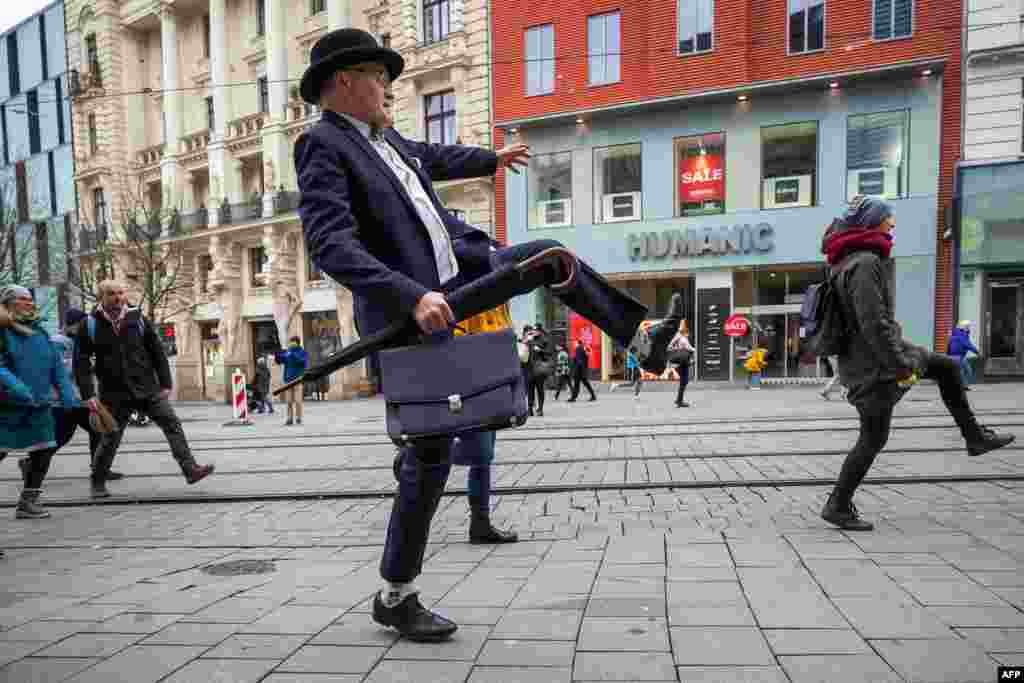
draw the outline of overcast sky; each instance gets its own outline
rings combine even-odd
[[[5,33],[12,27],[28,17],[34,14],[44,7],[52,3],[54,0],[0,0],[0,33]]]

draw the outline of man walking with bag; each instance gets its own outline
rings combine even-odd
[[[99,399],[109,406],[118,428],[103,435],[94,456],[91,490],[94,498],[110,497],[106,482],[129,417],[134,410],[150,416],[161,428],[188,484],[195,484],[213,472],[214,465],[198,465],[192,455],[179,419],[168,400],[172,387],[172,380],[166,355],[155,330],[139,309],[128,307],[125,287],[119,282],[108,280],[98,284],[99,305],[80,328],[75,339],[75,370],[77,383],[83,399],[95,412]],[[99,385],[99,398],[95,396],[94,373]]]
[[[464,224],[442,206],[431,181],[493,175],[500,167],[526,166],[528,148],[519,144],[496,152],[459,145],[428,145],[407,140],[389,128],[388,87],[404,69],[404,60],[396,51],[380,47],[372,35],[359,29],[340,29],[324,35],[314,46],[299,89],[304,100],[323,109],[321,120],[297,139],[294,155],[298,184],[302,194],[299,212],[312,261],[327,275],[352,291],[356,323],[361,335],[371,335],[411,316],[421,334],[394,341],[397,345],[415,344],[423,334],[448,338],[455,320],[445,296],[456,288],[560,245],[549,239],[499,249],[487,234]],[[381,565],[384,588],[374,597],[373,619],[413,640],[437,641],[450,637],[457,625],[423,607],[413,582],[421,571],[429,529],[451,467],[452,438],[442,436],[414,441],[404,449]],[[570,288],[556,295],[558,299],[617,338],[631,339],[646,309],[611,286],[581,261]],[[666,341],[652,343],[648,363],[663,364]],[[569,273],[551,271],[549,282],[570,281]],[[525,292],[510,287],[509,298]]]
[[[969,455],[976,456],[1007,445],[1015,439],[1013,435],[1000,435],[978,423],[967,400],[957,363],[947,356],[930,352],[905,341],[894,318],[893,263],[891,253],[896,222],[892,209],[885,201],[871,197],[855,198],[844,216],[833,223],[825,234],[822,247],[836,284],[837,306],[842,313],[847,341],[839,356],[839,379],[848,391],[848,401],[858,410],[861,435],[844,462],[838,480],[821,513],[823,519],[844,530],[870,531],[874,525],[861,518],[852,501],[853,495],[887,441],[894,407],[911,386],[923,377],[937,381],[942,399],[964,437]]]
[[[577,340],[577,344],[573,361],[573,388],[571,396],[568,402],[575,402],[579,394],[581,384],[586,387],[590,395],[590,401],[596,401],[596,395],[592,386],[589,380],[589,356],[588,351],[582,340]]]

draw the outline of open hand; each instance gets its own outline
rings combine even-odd
[[[504,167],[518,174],[520,173],[519,168],[527,167],[530,156],[528,146],[524,144],[515,144],[501,149],[496,152],[498,159],[498,163],[499,167]]]

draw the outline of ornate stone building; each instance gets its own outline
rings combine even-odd
[[[487,0],[380,0],[364,11],[369,29],[404,56],[406,64],[402,77],[394,84],[395,128],[410,139],[441,143],[491,147],[490,36]],[[441,201],[470,224],[494,234],[494,188],[493,177],[436,183]]]
[[[308,260],[296,211],[298,196],[291,151],[298,135],[316,121],[318,113],[301,101],[296,90],[314,42],[329,29],[350,25],[369,30],[406,56],[406,73],[395,83],[397,127],[409,137],[443,143],[490,144],[486,8],[483,0],[406,0],[390,3],[373,0],[171,0],[167,1],[69,0],[66,13],[69,68],[78,75],[78,87],[72,92],[80,234],[86,269],[98,246],[121,229],[117,219],[135,201],[160,212],[163,248],[185,250],[184,276],[191,285],[166,307],[163,332],[174,339],[177,399],[227,400],[229,378],[236,367],[251,375],[256,360],[298,334],[314,362],[355,339],[350,293],[323,276]],[[491,178],[440,184],[442,200],[473,224],[492,230],[492,183]],[[357,366],[331,376],[328,398],[344,398],[369,390],[365,367]],[[129,255],[116,261],[115,275],[133,285],[145,277]]]

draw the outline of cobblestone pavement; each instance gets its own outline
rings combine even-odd
[[[447,496],[439,510],[420,587],[423,599],[461,624],[453,641],[431,646],[400,641],[369,619],[369,598],[380,583],[377,567],[393,486],[379,400],[307,405],[307,425],[283,429],[278,415],[250,428],[224,428],[225,406],[180,406],[198,458],[217,462],[218,474],[194,487],[184,485],[156,428],[130,430],[116,466],[130,476],[111,485],[116,500],[138,504],[76,505],[87,494],[87,457],[80,439],[56,457],[45,497],[62,501],[48,521],[11,521],[0,533],[0,681],[168,681],[556,683],[591,681],[993,682],[998,664],[1024,664],[1024,465],[1020,448],[968,459],[933,387],[918,387],[898,409],[893,439],[871,474],[891,478],[935,475],[935,483],[867,483],[858,495],[859,508],[878,525],[872,534],[848,534],[830,528],[816,516],[843,454],[857,437],[850,406],[822,401],[811,387],[750,391],[693,389],[693,409],[675,410],[666,393],[602,394],[596,403],[548,404],[546,417],[499,436],[495,523],[516,527],[523,541],[505,546],[469,546],[465,497]],[[970,395],[984,422],[1024,435],[1020,385],[980,386]],[[7,501],[13,501],[18,485],[11,465],[0,483]],[[543,491],[545,485],[599,482],[607,488]],[[451,490],[464,488],[465,470],[455,469]],[[939,481],[950,474],[978,481]]]

